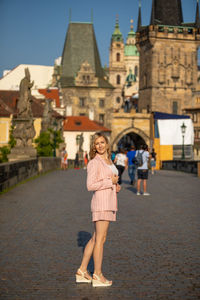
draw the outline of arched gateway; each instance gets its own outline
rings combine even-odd
[[[113,114],[112,126],[111,145],[112,150],[115,151],[119,149],[119,148],[123,148],[128,149],[132,144],[137,148],[139,148],[141,144],[145,143],[150,146],[151,118],[151,114],[143,113],[128,113],[121,112]]]

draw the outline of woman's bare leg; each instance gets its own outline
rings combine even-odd
[[[96,223],[95,221],[96,232],[95,243],[93,252],[94,266],[94,273],[99,276],[102,272],[102,268],[103,252],[103,247],[106,240],[108,228],[109,226],[109,221],[97,221]],[[102,281],[104,281],[106,280],[103,276],[101,277]]]
[[[95,243],[95,232],[92,237],[88,242],[84,250],[82,261],[80,267],[80,268],[84,273],[87,269],[87,267],[91,258],[93,251]]]

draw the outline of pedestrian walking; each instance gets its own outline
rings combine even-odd
[[[140,188],[141,184],[141,180],[143,183],[143,195],[145,196],[147,196],[151,195],[147,192],[147,188],[148,170],[148,166],[149,156],[148,147],[147,145],[143,145],[141,150],[138,150],[136,152],[136,158],[138,153],[138,151],[142,154],[142,165],[140,166],[138,166],[137,173],[138,178],[137,183],[137,195],[141,195]]]
[[[127,152],[128,162],[128,172],[130,179],[130,184],[133,185],[135,181],[135,177],[136,167],[134,160],[136,153],[136,151],[135,146],[131,146],[131,147],[130,151]]]
[[[64,146],[61,152],[61,168],[62,170],[66,170],[67,168],[68,163],[67,158],[67,152]]]
[[[125,169],[127,169],[128,165],[128,158],[127,158],[124,150],[122,149],[120,149],[120,151],[115,157],[114,162],[118,170],[119,174],[119,178],[118,182],[120,186],[122,182],[122,175]]]
[[[77,151],[75,158],[74,165],[75,170],[76,169],[79,169],[79,155]]]
[[[87,244],[84,251],[81,264],[76,274],[76,282],[92,282],[93,287],[110,286],[112,285],[112,281],[106,279],[102,273],[103,250],[106,239],[110,221],[116,221],[117,203],[117,195],[116,193],[120,191],[120,186],[117,184],[118,180],[118,171],[110,158],[110,149],[107,137],[100,133],[96,133],[93,138],[93,139],[90,151],[90,160],[87,167],[87,189],[94,192],[91,203],[92,219],[95,229],[92,237]],[[94,260],[94,270],[93,277],[91,277],[87,270],[88,264],[92,255]]]
[[[156,153],[153,147],[151,154],[150,155],[151,158],[150,163],[151,169],[151,173],[154,174],[154,172],[156,165]]]

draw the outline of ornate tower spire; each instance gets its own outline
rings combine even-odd
[[[139,0],[139,8],[138,17],[137,28],[137,32],[139,32],[140,31],[142,26],[141,13],[141,0]]]
[[[132,37],[131,36],[135,37],[135,35],[133,23],[134,22],[132,18],[130,21],[131,25],[130,26],[130,30],[128,34],[128,37]]]
[[[119,22],[118,16],[117,14],[116,19],[115,29],[112,35],[112,39],[110,40],[115,41],[123,41],[123,37],[121,31],[120,33]]]
[[[200,24],[199,11],[199,1],[197,0],[196,11],[196,15],[195,24],[197,28],[200,28]]]
[[[126,44],[130,44],[135,45],[135,39],[136,33],[134,31],[133,22],[134,22],[132,18],[130,21],[131,25],[130,26],[130,31],[128,33]],[[125,47],[125,53],[126,51],[126,45]]]

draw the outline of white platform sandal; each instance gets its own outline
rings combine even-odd
[[[92,285],[94,287],[107,287],[112,285],[112,281],[107,280],[104,282],[102,282],[99,276],[95,274],[93,274]],[[102,276],[102,274],[99,275]]]
[[[92,282],[92,278],[90,279],[86,277],[86,273],[87,274],[89,273],[86,271],[84,272],[79,268],[77,272],[81,273],[80,274],[76,273],[76,283],[90,283]]]

